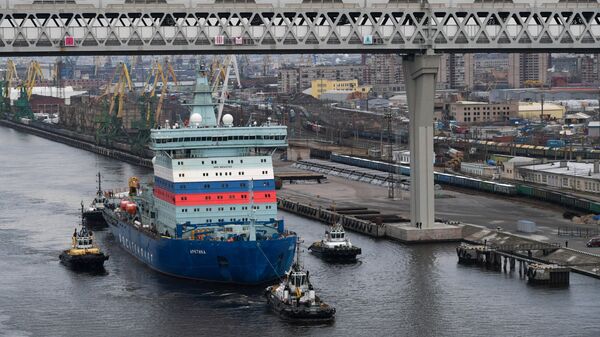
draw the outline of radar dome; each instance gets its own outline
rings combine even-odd
[[[233,124],[234,117],[230,114],[226,114],[222,117],[222,121],[225,126],[232,126]]]
[[[192,113],[189,120],[189,125],[192,126],[199,126],[202,121],[202,117],[201,114],[197,113]]]

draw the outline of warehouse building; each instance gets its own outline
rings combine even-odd
[[[600,193],[600,162],[591,163],[581,162],[574,162],[560,161],[533,165],[521,166],[518,167],[519,177],[522,180],[564,189],[570,189],[580,191],[596,193]]]

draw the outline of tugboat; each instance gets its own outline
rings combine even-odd
[[[88,209],[83,212],[83,217],[88,225],[93,226],[107,226],[106,222],[103,216],[103,210],[108,200],[104,195],[101,186],[101,176],[99,171],[98,176],[98,189],[95,197],[88,208]]]
[[[104,268],[103,264],[109,257],[102,252],[94,242],[94,237],[92,231],[88,229],[85,220],[82,219],[82,227],[79,232],[75,229],[72,238],[72,248],[63,251],[59,256],[61,263],[70,268],[75,270],[96,271],[100,271]]]
[[[361,248],[355,246],[346,238],[343,226],[339,222],[332,225],[329,230],[325,232],[325,239],[314,243],[308,248],[312,253],[328,261],[337,262],[352,262],[356,261],[356,256],[361,254]]]
[[[299,254],[300,256],[299,248],[300,240],[297,244],[296,260],[291,269],[279,284],[267,287],[265,291],[265,295],[268,303],[272,310],[279,314],[281,318],[289,320],[311,322],[327,322],[332,321],[335,317],[335,308],[322,301],[316,294],[309,278],[309,271],[305,271],[303,267],[300,263]]]

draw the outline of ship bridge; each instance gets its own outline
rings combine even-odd
[[[283,148],[287,147],[287,127],[279,125],[266,125],[264,126],[234,127],[194,128],[164,129],[155,129],[151,131],[151,149],[157,151],[163,151],[187,149],[242,148]]]

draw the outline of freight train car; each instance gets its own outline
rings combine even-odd
[[[523,196],[557,204],[569,208],[596,214],[600,214],[600,202],[567,193],[530,185],[520,184],[509,184],[446,173],[434,172],[434,180],[436,183],[466,188],[498,194],[513,196]],[[410,167],[362,158],[336,154],[332,153],[330,157],[331,161],[350,165],[388,172],[392,171],[404,175],[410,175]]]
[[[584,159],[600,159],[600,149],[588,148],[555,147],[524,144],[506,143],[502,143],[490,141],[447,137],[435,136],[433,142],[440,143],[444,143],[454,148],[458,148],[464,150],[468,148],[475,148],[483,151],[487,150],[488,152],[502,154],[511,154],[517,156],[542,157],[551,158],[573,158],[580,157]]]
[[[507,195],[517,195],[517,189],[515,185],[501,183],[463,176],[438,172],[434,172],[434,181],[437,183],[495,193]],[[410,176],[410,167],[406,166],[363,158],[332,153],[330,157],[331,161],[344,164],[376,170],[386,172],[393,172],[404,175]]]

